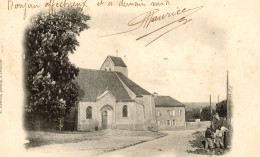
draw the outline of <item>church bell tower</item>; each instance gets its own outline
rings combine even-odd
[[[100,70],[101,70],[111,71],[120,72],[127,77],[128,77],[128,70],[126,65],[122,59],[121,57],[108,56],[105,60],[103,64],[102,65]]]

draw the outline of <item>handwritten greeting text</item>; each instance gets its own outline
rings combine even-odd
[[[154,0],[150,1],[140,0],[99,0],[91,7],[117,7],[126,9],[135,7],[139,8],[141,7],[146,8],[148,6],[149,10],[143,12],[137,16],[129,20],[129,21],[126,25],[129,29],[122,31],[100,36],[105,37],[111,36],[133,32],[138,30],[140,33],[144,28],[146,33],[136,38],[137,41],[149,37],[146,47],[152,43],[168,33],[192,21],[191,15],[197,12],[203,8],[203,6],[199,6],[191,8],[187,8],[185,7],[181,9],[177,8],[175,11],[167,12],[161,9],[162,6],[171,6],[174,4],[173,0]],[[80,7],[83,11],[83,9],[88,7],[87,0],[47,0],[41,4],[37,4],[32,0],[24,0],[24,2],[19,1],[15,0],[8,0],[8,10],[23,10],[23,18],[25,19],[27,15],[27,9],[31,9],[48,8],[50,14],[54,13],[55,9],[69,7]]]
[[[44,7],[46,8],[47,6],[49,9],[49,14],[53,14],[55,8],[75,7],[81,7],[83,9],[85,7],[87,7],[87,0],[85,0],[81,2],[76,2],[74,1],[68,2],[65,0],[61,1],[49,0],[49,1],[44,3],[44,5],[40,4],[36,4],[31,2],[28,1],[30,0],[27,0],[23,3],[18,3],[13,0],[8,0],[8,10],[13,10],[22,9],[23,11],[23,18],[26,19],[27,13],[27,9],[38,9],[43,6]]]
[[[156,28],[152,31],[137,38],[135,40],[139,40],[146,37],[151,35],[159,31],[161,31],[166,30],[166,31],[159,33],[156,37],[146,44],[146,46],[147,46],[163,36],[168,33],[179,27],[188,23],[193,19],[191,18],[187,18],[191,15],[203,8],[203,6],[197,6],[199,7],[178,9],[177,11],[173,12],[169,12],[161,14],[159,14],[160,10],[158,9],[153,9],[145,12],[132,19],[127,25],[127,26],[131,27],[135,27],[128,30],[116,33],[101,36],[106,37],[116,35],[128,33],[143,28],[143,29],[147,29],[148,27],[152,27],[152,23],[166,20],[169,21],[167,24],[163,25],[158,28]]]

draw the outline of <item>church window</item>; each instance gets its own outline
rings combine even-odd
[[[86,119],[92,119],[92,107],[88,106],[90,107],[87,107],[86,112]]]
[[[124,105],[122,110],[123,112],[123,117],[128,117],[128,107],[125,105]]]

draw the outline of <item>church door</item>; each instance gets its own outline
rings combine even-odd
[[[102,114],[102,128],[103,130],[107,129],[107,111],[103,111]]]

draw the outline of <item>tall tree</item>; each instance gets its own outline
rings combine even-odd
[[[25,73],[26,103],[25,108],[27,120],[33,121],[37,119],[44,123],[64,116],[69,113],[71,108],[79,101],[79,94],[76,82],[74,82],[75,77],[79,74],[79,69],[69,61],[68,55],[76,50],[76,46],[80,46],[76,38],[84,30],[89,28],[86,22],[91,19],[89,16],[84,14],[80,8],[66,8],[51,15],[42,13],[37,15],[31,19],[31,24],[25,32],[25,59],[24,57]]]
[[[216,104],[216,111],[219,115],[221,117],[227,117],[227,102],[228,101],[225,100],[221,101],[222,102]]]
[[[185,113],[186,119],[188,122],[192,122],[195,121],[195,120],[200,118],[200,109],[196,108],[191,109],[193,110],[187,110]]]
[[[202,109],[200,115],[201,122],[202,121],[208,121],[212,120],[213,115],[215,114],[215,110],[212,108],[209,107],[211,106],[207,106],[203,108]]]

